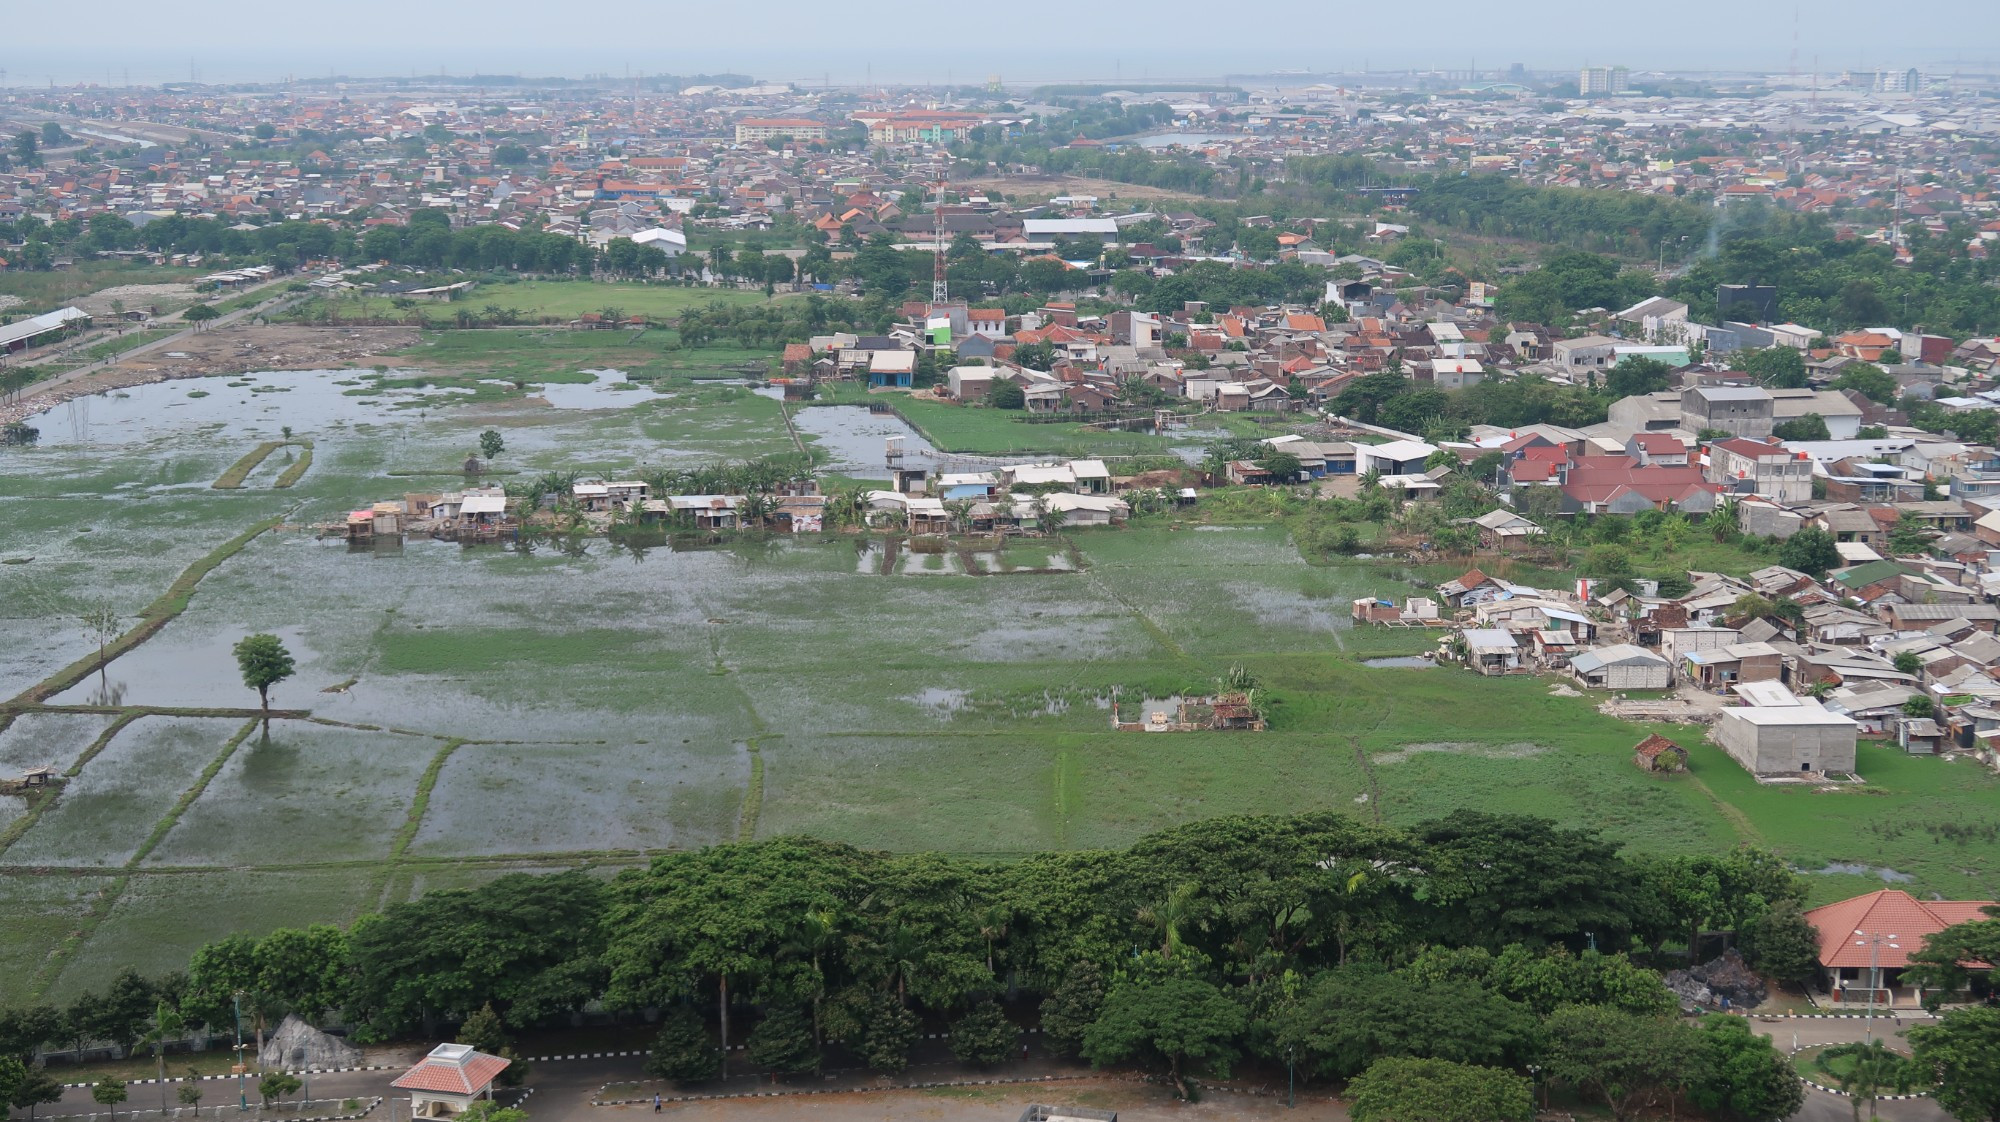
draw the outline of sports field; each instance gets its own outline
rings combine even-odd
[[[481,396],[479,378],[532,360],[444,337],[394,371],[272,375],[151,385],[45,417],[40,448],[0,450],[0,577],[9,591],[0,625],[0,698],[15,697],[0,734],[0,775],[51,762],[70,776],[56,800],[0,799],[0,1001],[88,989],[129,963],[151,973],[179,967],[194,947],[225,932],[346,919],[383,903],[520,869],[624,868],[661,849],[799,831],[880,847],[993,855],[1120,844],[1149,829],[1206,815],[1329,808],[1404,823],[1462,806],[1538,813],[1600,828],[1642,850],[1683,852],[1757,841],[1814,871],[1834,862],[1892,870],[1916,890],[1962,895],[2000,890],[1996,781],[1978,768],[1863,748],[1868,789],[1839,795],[1761,788],[1697,735],[1670,731],[1694,752],[1691,775],[1655,779],[1632,767],[1629,748],[1646,733],[1534,679],[1489,680],[1446,669],[1374,669],[1361,660],[1420,650],[1424,633],[1350,628],[1351,598],[1408,590],[1390,563],[1306,564],[1281,525],[1206,522],[1202,510],[985,553],[902,553],[884,574],[885,541],[841,535],[526,549],[417,541],[360,553],[303,529],[376,498],[447,487],[483,428],[506,434],[495,471],[587,470],[744,458],[798,447],[777,401],[735,386],[698,387],[683,368],[648,386],[582,378],[605,354],[542,354],[530,389]],[[1149,700],[1206,692],[1235,665],[1261,680],[1273,727],[1266,733],[1116,733],[1111,721]],[[299,660],[266,733],[228,651],[253,630],[280,634]],[[79,616],[101,597],[144,634],[96,676]],[[280,489],[289,447],[269,455],[235,490],[211,484],[284,425],[313,444],[310,468]],[[1822,900],[1883,883],[1851,872],[1814,878]],[[1170,445],[1146,436],[1129,448],[1156,456]]]

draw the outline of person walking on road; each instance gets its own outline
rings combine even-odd
[[[659,1093],[656,1092],[653,1102],[653,1109],[655,1113],[662,1113],[662,1099]]]

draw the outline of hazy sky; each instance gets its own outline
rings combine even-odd
[[[722,0],[713,3],[573,7],[534,0],[428,3],[405,0],[348,0],[331,6],[216,0],[192,7],[149,0],[95,0],[86,8],[43,0],[12,0],[0,53],[7,84],[186,80],[241,81],[340,73],[362,77],[416,72],[553,74],[741,72],[779,80],[896,81],[1087,78],[1164,79],[1279,70],[1333,71],[1418,66],[1490,68],[1516,62],[1547,69],[1618,63],[1643,68],[1787,70],[1796,44],[1800,72],[1823,71],[1961,61],[1972,67],[2000,56],[2000,4],[1990,0],[1932,0],[1900,15],[1877,0],[1824,0],[1800,6],[1769,0],[1681,0],[1671,4],[1566,0],[1433,0],[1429,3],[1329,5],[1311,0],[1272,0],[1244,6],[1176,0],[1114,5],[1035,0],[978,4],[830,4],[820,0]]]

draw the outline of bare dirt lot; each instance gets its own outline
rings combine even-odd
[[[1283,1096],[1255,1096],[1212,1090],[1198,1103],[1179,1103],[1161,1086],[1108,1080],[1081,1080],[1039,1085],[943,1088],[930,1091],[906,1091],[815,1096],[806,1102],[788,1096],[765,1099],[743,1099],[674,1104],[666,1110],[677,1117],[702,1122],[792,1122],[806,1112],[825,1122],[1016,1122],[1031,1103],[1115,1110],[1123,1122],[1221,1122],[1225,1120],[1285,1120],[1289,1122],[1345,1122],[1347,1115],[1340,1104],[1316,1095],[1300,1095],[1297,1109],[1287,1110]],[[650,1108],[638,1106],[597,1108],[600,1113],[650,1115]]]
[[[236,326],[195,335],[128,360],[118,368],[176,378],[256,371],[339,368],[415,345],[419,331],[406,327],[333,327],[274,325],[270,326]]]
[[[419,336],[415,328],[395,327],[237,326],[194,334],[125,359],[118,364],[77,377],[62,376],[25,391],[19,399],[0,408],[0,422],[13,421],[77,397],[166,380],[259,371],[344,368],[363,364],[370,359],[414,346]]]
[[[105,317],[115,313],[114,302],[120,302],[128,310],[156,307],[163,312],[170,311],[194,302],[197,295],[191,284],[164,283],[113,286],[78,298],[72,303],[93,317]]]

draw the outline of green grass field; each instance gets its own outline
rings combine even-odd
[[[317,294],[294,309],[286,318],[298,322],[318,322],[333,314],[341,318],[394,318],[414,313],[430,321],[450,322],[461,310],[483,315],[488,307],[507,310],[521,322],[572,321],[586,313],[601,313],[608,308],[618,309],[625,317],[644,316],[657,321],[670,321],[690,309],[718,303],[734,307],[763,303],[768,299],[761,291],[591,280],[534,280],[480,284],[450,303],[418,300],[404,308],[393,297],[356,292],[332,297]]]
[[[895,409],[936,447],[948,451],[981,454],[1041,453],[1056,456],[1154,455],[1170,453],[1175,441],[1145,432],[1102,429],[1077,422],[1026,423],[1021,412],[945,402],[922,395],[902,393],[869,393],[865,385],[845,383],[821,388],[819,400],[845,404],[886,403]]]
[[[880,541],[840,535],[523,549],[421,541],[361,552],[302,530],[376,498],[457,485],[456,464],[489,426],[507,437],[495,470],[623,472],[651,463],[747,458],[793,447],[772,398],[695,381],[738,355],[568,333],[466,332],[431,336],[407,359],[431,384],[397,389],[410,372],[250,376],[189,401],[187,382],[133,390],[137,428],[111,426],[120,402],[100,399],[88,429],[62,413],[37,448],[0,450],[9,611],[0,614],[0,698],[17,695],[95,650],[77,618],[100,596],[130,618],[218,545],[265,519],[285,518],[205,576],[179,616],[53,701],[109,706],[110,715],[27,710],[0,731],[0,771],[50,762],[75,774],[59,799],[37,810],[0,799],[0,1001],[78,993],[128,965],[163,972],[219,934],[352,916],[429,889],[478,883],[511,870],[628,867],[663,849],[804,831],[868,846],[1011,857],[1041,849],[1110,846],[1197,816],[1327,809],[1403,824],[1466,807],[1545,814],[1656,853],[1763,843],[1810,871],[1838,862],[1907,874],[1912,891],[1989,896],[2000,890],[1996,777],[1978,768],[1863,746],[1864,787],[1832,794],[1761,787],[1692,730],[1666,730],[1694,753],[1689,775],[1655,778],[1632,767],[1629,748],[1647,733],[1533,678],[1485,679],[1449,669],[1375,669],[1361,659],[1422,651],[1434,634],[1349,625],[1353,597],[1405,594],[1411,574],[1393,563],[1304,561],[1286,533],[1237,501],[1070,536],[1077,569],[1041,572],[1058,543],[972,544],[974,576],[955,553],[911,554],[884,576]],[[1121,734],[1111,723],[1153,699],[1207,692],[1235,665],[1261,679],[1268,733]],[[290,716],[257,733],[228,648],[258,629],[280,634],[299,662],[272,700]],[[289,490],[274,490],[275,456],[235,491],[209,485],[282,421],[314,444],[314,467]],[[648,368],[657,384],[560,405],[585,368]],[[1846,873],[1813,877],[1815,899],[1834,899],[1884,882]],[[482,392],[479,378],[519,375],[530,387]],[[989,411],[956,410],[981,425],[1011,424]]]

